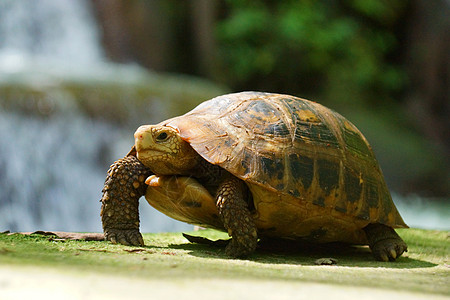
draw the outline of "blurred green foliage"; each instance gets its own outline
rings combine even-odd
[[[407,0],[336,0],[316,1],[312,0],[264,1],[250,1],[228,0],[227,5],[227,16],[219,21],[216,30],[216,36],[219,44],[220,74],[222,80],[237,90],[249,88],[297,94],[307,97],[320,98],[322,102],[346,104],[358,102],[372,103],[391,102],[395,95],[403,91],[407,83],[406,74],[395,57],[399,42],[394,30],[404,15],[408,4]]]
[[[228,0],[222,8],[222,14],[217,22],[215,36],[217,42],[218,62],[217,78],[235,91],[244,90],[256,90],[291,94],[320,102],[340,112],[359,127],[371,143],[385,173],[389,185],[400,191],[422,191],[426,194],[448,195],[448,173],[442,166],[446,164],[439,149],[421,134],[423,127],[408,111],[408,97],[414,89],[411,82],[407,49],[410,45],[414,6],[412,0],[258,0],[251,1]]]

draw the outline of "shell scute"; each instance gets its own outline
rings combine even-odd
[[[342,198],[342,201],[347,201],[353,203],[354,203],[360,200],[361,198],[362,189],[361,174],[357,174],[353,169],[349,168],[345,168],[344,171],[344,191],[347,196],[346,198]]]
[[[373,156],[371,148],[367,141],[358,129],[352,124],[343,118],[343,117],[339,118],[339,123],[342,130],[343,137],[347,151],[348,151],[354,155],[360,157],[371,157]]]
[[[339,183],[339,178],[340,168],[339,163],[334,162],[327,160],[321,159],[317,160],[318,167],[319,187],[327,194],[329,194],[338,187]]]
[[[313,179],[314,173],[314,160],[307,156],[302,156],[296,153],[291,153],[288,157],[289,166],[292,177],[294,179],[306,190],[310,187]]]

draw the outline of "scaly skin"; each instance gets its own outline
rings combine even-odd
[[[144,195],[147,187],[144,182],[147,177],[151,175],[151,171],[147,168],[133,155],[129,155],[113,163],[108,171],[103,190],[101,214],[102,221],[105,238],[113,243],[120,243],[126,245],[144,246],[144,242],[142,236],[139,231],[139,213],[138,208],[139,202],[139,198]]]
[[[407,251],[407,246],[406,244],[395,231],[394,229],[388,226],[381,224],[370,224],[364,228],[369,244],[369,246],[372,251],[373,256],[380,261],[393,261],[397,258],[402,255],[402,253]]]
[[[226,254],[233,257],[241,257],[249,255],[255,251],[257,244],[257,231],[256,226],[253,220],[246,201],[245,200],[247,189],[244,183],[236,177],[230,177],[223,182],[219,187],[217,195],[217,207],[225,228],[227,229],[229,234],[232,238],[225,250]]]

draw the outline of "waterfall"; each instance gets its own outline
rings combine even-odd
[[[132,143],[132,136],[125,136],[125,132],[104,122],[88,119],[80,114],[68,112],[45,118],[26,116],[16,113],[1,112],[0,117],[0,191],[0,230],[31,231],[39,229],[69,231],[102,231],[99,215],[101,192],[106,170],[105,166],[125,154]],[[162,231],[181,230],[189,228],[181,223],[174,221],[150,208],[145,201],[141,201],[142,231]]]
[[[19,1],[13,0],[1,0],[0,5],[0,52],[16,55],[26,55],[41,59],[67,61],[84,64],[93,63],[104,59],[99,40],[99,34],[87,0],[23,0]]]
[[[133,142],[133,134],[136,124],[119,124],[111,120],[89,116],[79,108],[82,101],[93,103],[96,97],[103,98],[109,95],[94,84],[107,83],[106,89],[117,82],[126,81],[132,86],[147,81],[143,71],[135,67],[116,66],[106,62],[101,49],[96,25],[88,1],[58,0],[2,0],[0,4],[0,230],[23,231],[46,230],[101,232],[100,209],[101,192],[108,167],[112,162],[127,153]],[[192,227],[169,218],[156,211],[141,200],[141,231],[148,232],[187,230]],[[121,84],[118,97],[127,98],[130,88]],[[74,86],[79,90],[74,95]],[[61,82],[70,83],[62,86]]]

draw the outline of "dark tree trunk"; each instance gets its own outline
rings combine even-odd
[[[136,0],[91,0],[102,30],[102,42],[108,57],[113,61],[120,62],[136,62],[148,68],[160,71],[165,71],[171,68],[171,59],[174,53],[172,45],[173,36],[169,16],[164,10],[164,0],[148,0],[144,1]]]
[[[410,16],[409,28],[407,32],[408,44],[406,53],[407,65],[411,80],[411,89],[407,101],[408,110],[412,113],[417,121],[418,127],[450,156],[450,80],[449,82],[450,68],[450,5],[448,1],[442,0],[431,1],[427,0],[413,0],[412,5],[412,12]]]

